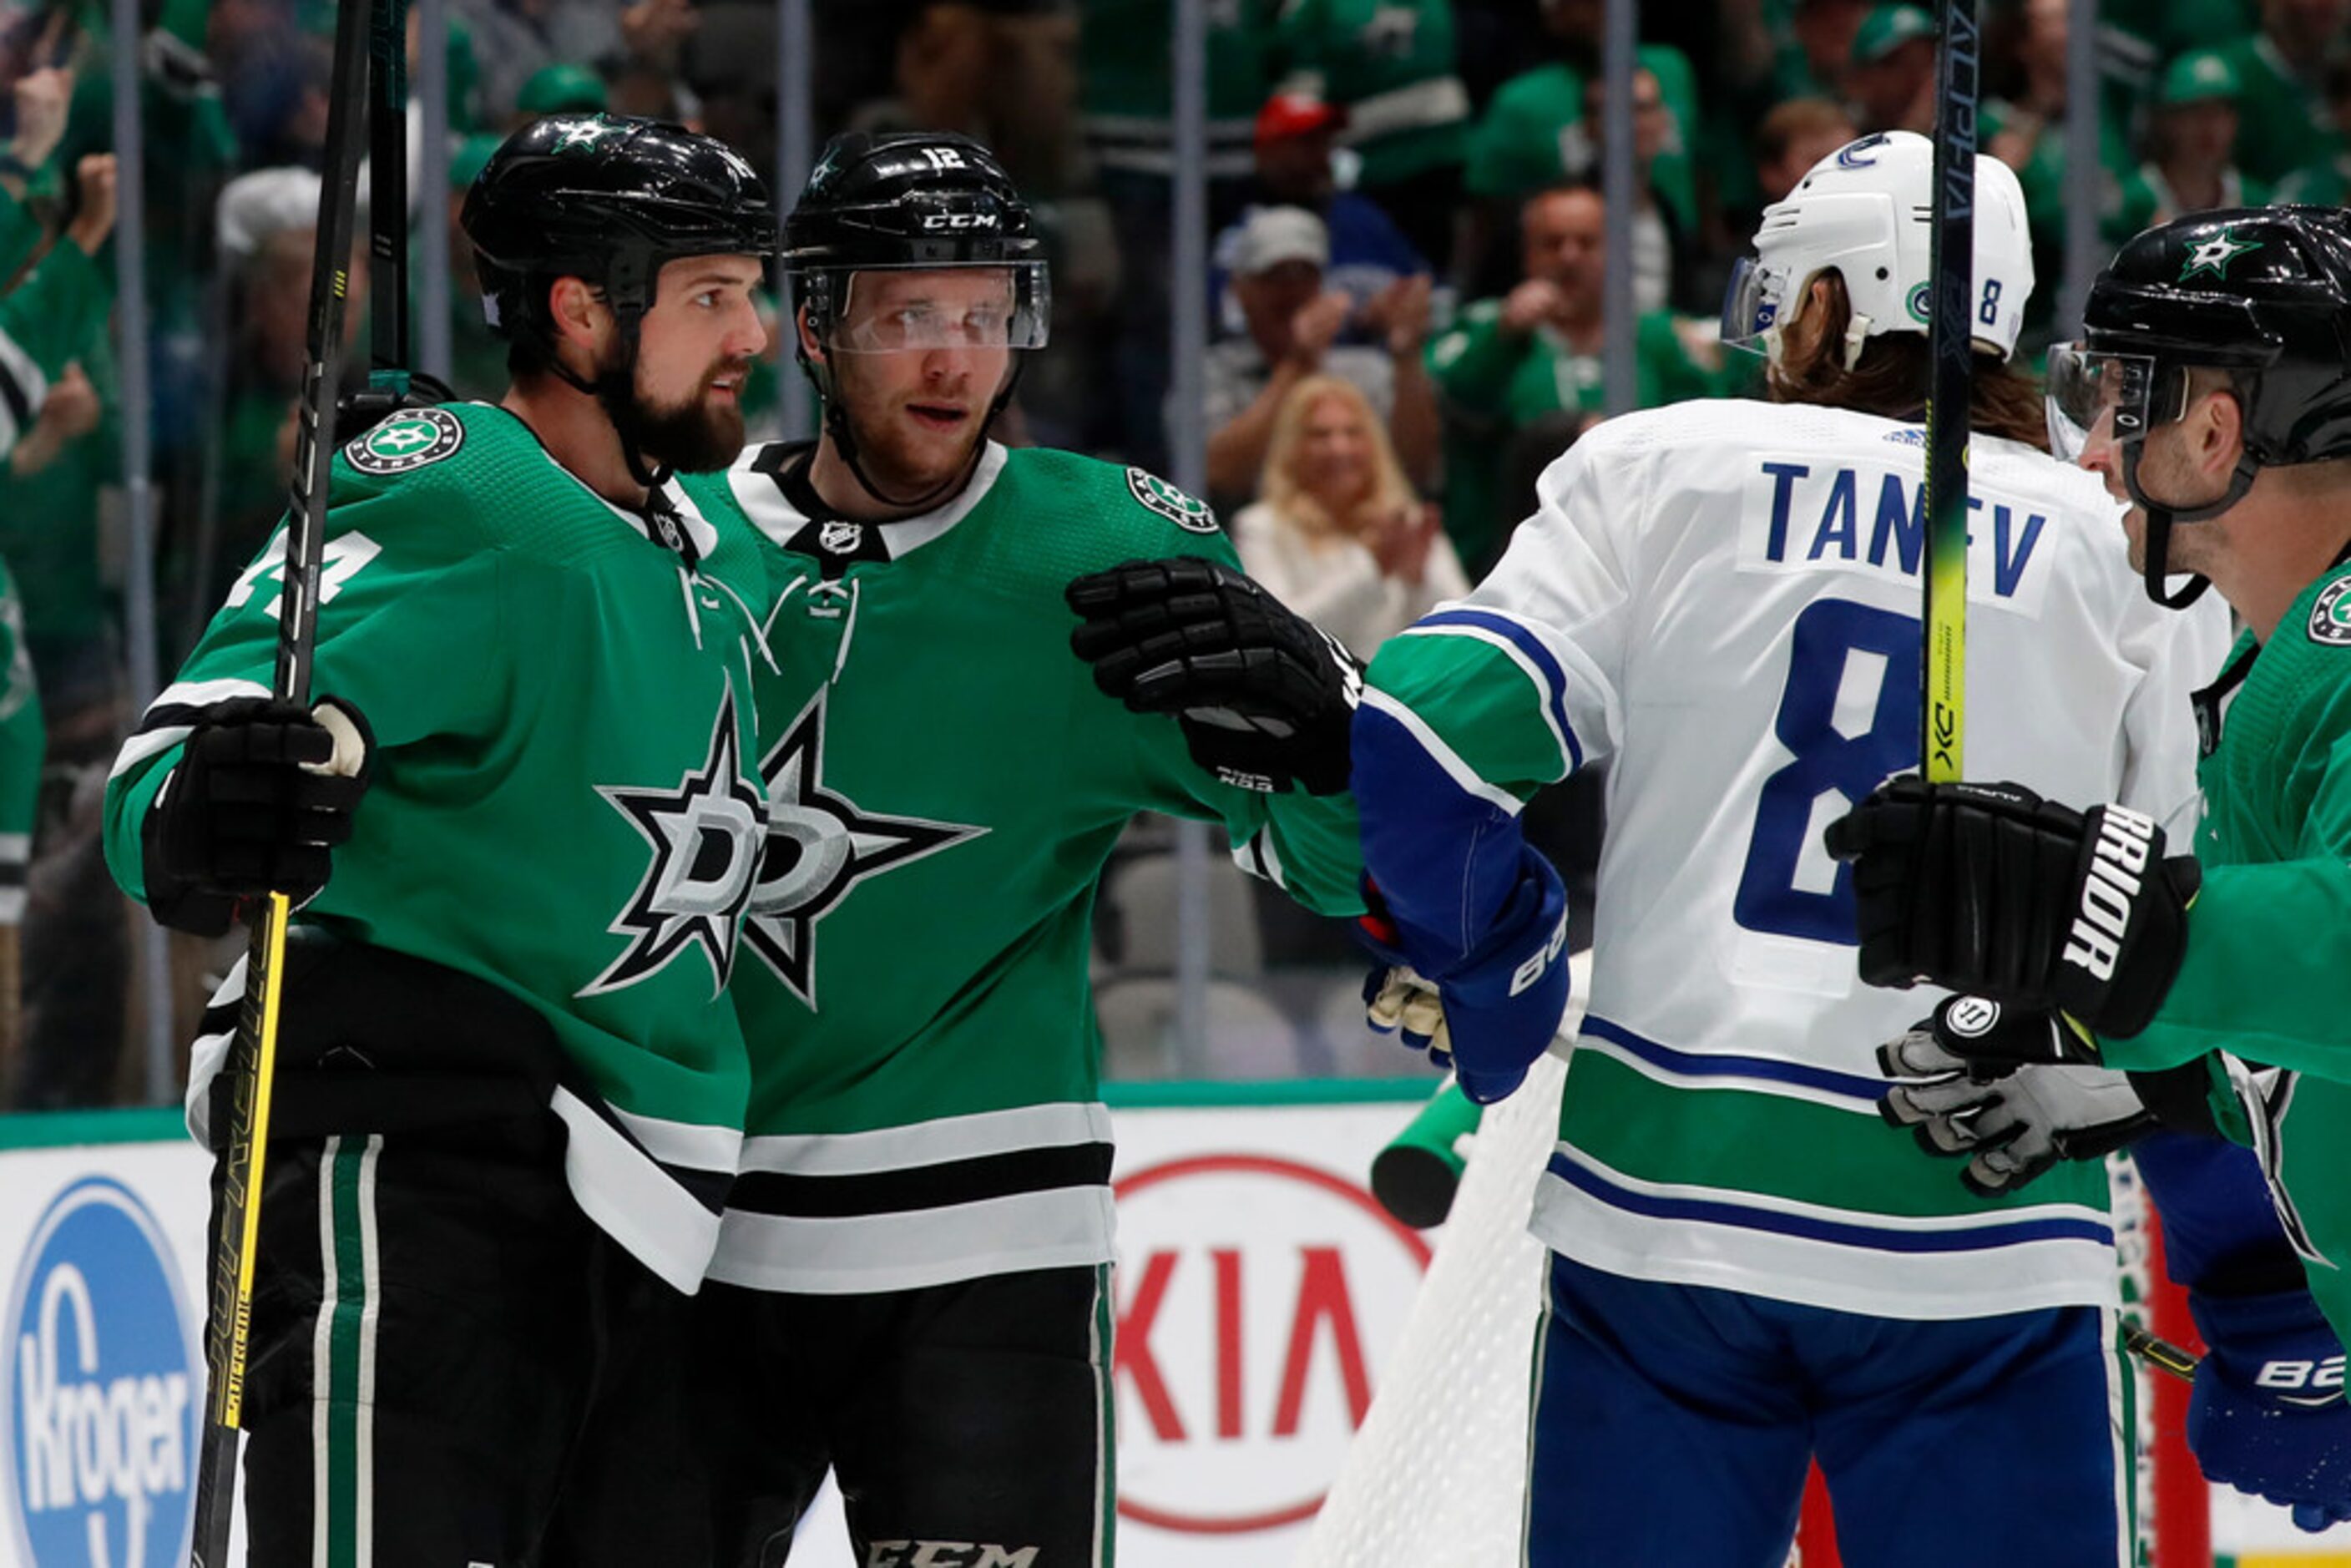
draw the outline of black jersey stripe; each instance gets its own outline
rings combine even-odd
[[[764,1171],[747,1171],[737,1179],[729,1206],[739,1210],[787,1218],[852,1218],[932,1208],[1068,1187],[1107,1186],[1110,1178],[1113,1148],[1105,1141],[1014,1151],[896,1170],[824,1176]]]

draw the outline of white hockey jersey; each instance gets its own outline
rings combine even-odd
[[[1390,643],[1371,669],[1366,703],[1396,717],[1454,786],[1510,808],[1573,767],[1605,765],[1608,821],[1599,876],[1593,985],[1563,1101],[1560,1141],[1537,1192],[1531,1228],[1552,1249],[1596,1269],[1878,1315],[1941,1319],[2112,1300],[2116,1287],[2103,1167],[2064,1166],[2006,1200],[1980,1200],[1878,1116],[1875,1047],[1930,1010],[1935,993],[1873,990],[1856,978],[1850,875],[1823,851],[1823,829],[1889,774],[1918,766],[1923,433],[1856,412],[1712,401],[1630,414],[1587,434],[1541,477],[1538,507],[1487,582]],[[2079,807],[2118,799],[2152,813],[2185,843],[2196,812],[2193,688],[2217,672],[2227,647],[2226,611],[2214,601],[2181,614],[2151,604],[2127,562],[2118,508],[2095,477],[2010,441],[1972,440],[1965,754],[1969,778],[2014,779]]]

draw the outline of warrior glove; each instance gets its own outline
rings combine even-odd
[[[2136,1035],[2150,1021],[2184,959],[2188,913],[2200,880],[2192,856],[2164,857],[2165,833],[2144,814],[2113,804],[2079,813],[2015,784],[1931,783],[1906,775],[1881,787],[1826,831],[1829,853],[1854,865],[1861,977],[1871,984],[1904,988],[1920,980],[2010,1003],[2060,1009],[2101,1035]]]
[[[237,901],[281,892],[298,906],[316,896],[329,878],[331,850],[350,838],[352,813],[371,783],[372,737],[362,716],[350,704],[329,697],[310,709],[272,699],[235,698],[203,709],[184,744],[183,758],[157,794],[142,833],[150,907],[163,924],[209,936],[226,931]]]
[[[1361,667],[1341,644],[1242,574],[1211,559],[1177,558],[1131,561],[1074,580],[1065,591],[1068,603],[1083,620],[1071,637],[1072,651],[1091,664],[1098,687],[1134,711],[1176,715],[1194,760],[1229,785],[1266,792],[1288,792],[1294,782],[1314,795],[1344,791],[1350,768],[1350,720],[1361,693]]]
[[[2158,1124],[2125,1074],[2079,1063],[2086,1048],[2072,1022],[2050,1011],[2006,1009],[1981,997],[1956,997],[1878,1051],[1880,1069],[1896,1082],[1877,1104],[1888,1124],[1913,1130],[1921,1148],[1931,1155],[1968,1158],[1959,1180],[1980,1197],[2019,1189],[2062,1161],[2102,1158]]]

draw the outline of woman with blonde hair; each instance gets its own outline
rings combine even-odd
[[[1232,538],[1247,570],[1281,601],[1341,640],[1357,657],[1368,660],[1381,643],[1444,600],[1466,594],[1469,586],[1453,548],[1442,532],[1440,512],[1415,495],[1377,415],[1357,387],[1335,376],[1315,375],[1299,382],[1276,413],[1259,500],[1238,512],[1231,525]]]

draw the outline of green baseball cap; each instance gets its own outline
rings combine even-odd
[[[2158,104],[2167,107],[2205,99],[2222,99],[2234,102],[2241,97],[2241,78],[2234,64],[2222,54],[2210,50],[2193,50],[2179,55],[2164,71],[2156,98]]]
[[[595,71],[576,64],[558,63],[543,67],[527,79],[517,93],[517,109],[536,115],[567,112],[597,112],[609,109],[609,94],[604,81]]]
[[[1911,4],[1880,4],[1870,11],[1855,34],[1850,57],[1854,65],[1875,63],[1913,40],[1936,38],[1935,24],[1927,11]]]

